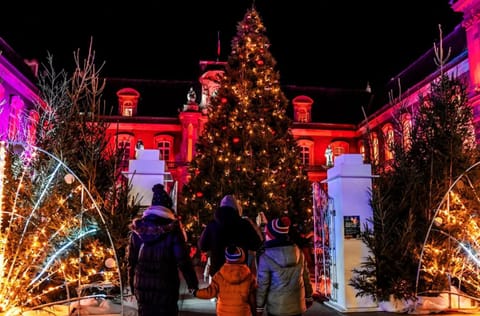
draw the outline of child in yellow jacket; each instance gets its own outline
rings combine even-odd
[[[225,251],[225,257],[226,261],[224,265],[215,273],[209,286],[205,288],[199,289],[193,292],[194,296],[203,299],[217,298],[216,309],[217,316],[252,316],[255,310],[256,303],[255,299],[256,295],[256,278],[244,261],[246,257],[244,252],[240,247],[234,246],[228,246]]]

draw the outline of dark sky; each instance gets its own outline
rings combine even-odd
[[[85,54],[92,37],[97,64],[106,63],[101,73],[105,77],[144,78],[166,80],[195,80],[199,75],[199,60],[215,60],[217,52],[217,35],[220,34],[221,48],[221,59],[225,60],[230,52],[230,43],[238,24],[253,1],[238,0],[194,1],[149,1],[137,0],[111,5],[114,1],[88,0],[74,2],[36,1],[27,4],[19,0],[9,1],[8,8],[3,8],[0,23],[0,36],[24,58],[35,58],[44,63],[47,51],[53,54],[55,66],[69,70],[73,63],[73,51],[78,49]],[[336,88],[364,88],[369,81],[373,88],[385,85],[389,78],[393,77],[438,42],[440,24],[446,36],[461,20],[461,14],[453,12],[447,0],[361,1],[357,0],[335,1],[296,0],[290,1],[256,0],[255,5],[264,23],[271,45],[270,49],[276,60],[282,84],[311,85]]]

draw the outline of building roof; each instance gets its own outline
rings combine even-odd
[[[386,83],[382,91],[371,91],[366,87],[362,89],[348,89],[308,86],[282,85],[282,90],[289,101],[288,114],[293,117],[292,99],[298,96],[304,95],[313,99],[312,110],[312,123],[341,124],[360,124],[365,118],[389,103],[388,95],[398,96],[398,90],[405,91],[435,72],[439,68],[435,62],[435,51],[432,44],[432,48],[397,75],[392,76],[391,80]],[[188,91],[193,87],[197,96],[201,96],[201,85],[197,78],[190,81],[117,78],[106,78],[106,87],[103,95],[108,107],[112,108],[112,114],[116,115],[118,110],[118,103],[116,92],[120,89],[129,87],[138,91],[140,95],[137,111],[137,116],[148,117],[177,117],[187,100]],[[460,23],[451,33],[444,37],[443,44],[445,55],[451,50],[450,60],[465,53],[467,49],[465,31]],[[204,61],[200,63],[200,68],[205,66]],[[199,73],[193,69],[192,74]]]
[[[28,60],[22,59],[20,55],[5,41],[0,37],[0,58],[4,67],[9,67],[9,71],[11,71],[22,76],[27,80],[23,80],[23,83],[29,86],[33,91],[37,90],[34,84],[37,80],[36,79],[38,68],[38,62],[35,60]]]
[[[137,116],[162,117],[178,117],[179,111],[183,108],[183,104],[187,102],[187,93],[192,86],[196,91],[200,91],[200,83],[192,81],[166,80],[137,79],[117,78],[106,78],[106,85],[103,93],[103,97],[107,104],[107,108],[112,110],[112,115],[118,114],[118,99],[116,94],[118,90],[125,88],[132,88],[136,90],[140,93],[140,97],[137,109]]]
[[[372,110],[377,110],[388,103],[388,93],[391,92],[394,96],[398,96],[399,90],[403,92],[419,83],[423,81],[432,74],[438,71],[439,67],[436,62],[435,48],[432,43],[432,48],[427,51],[413,62],[406,68],[396,75],[392,76],[390,80],[385,85],[383,97],[377,97],[377,100]],[[443,38],[442,43],[444,58],[448,57],[445,62],[447,64],[459,57],[466,58],[467,45],[465,29],[460,24],[455,27],[453,31]],[[436,42],[435,45],[438,50],[440,47],[440,43]]]
[[[161,80],[153,80],[118,78],[106,78],[106,86],[103,95],[109,109],[114,116],[118,113],[118,103],[116,92],[121,89],[129,87],[135,89],[140,93],[140,97],[136,116],[168,117],[178,117],[178,113],[182,110],[184,105],[187,101],[187,93],[192,86],[197,94],[197,96],[201,95],[201,87],[199,82],[191,81]],[[289,101],[288,114],[293,118],[293,108],[291,102],[296,96],[305,95],[315,100],[312,106],[312,121],[322,123],[340,123],[355,124],[361,121],[362,113],[361,107],[367,105],[370,95],[366,90],[350,90],[330,88],[286,85],[282,86],[282,90]]]

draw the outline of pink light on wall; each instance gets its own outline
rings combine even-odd
[[[0,140],[15,140],[23,142],[28,141],[28,136],[29,130],[25,124],[28,120],[28,112],[36,106],[46,107],[45,103],[41,100],[38,94],[38,89],[32,81],[14,65],[11,62],[5,55],[0,54]]]
[[[6,116],[7,110],[7,102],[5,96],[5,90],[4,86],[0,83],[0,140],[2,140],[6,138],[5,132],[7,129],[8,125],[8,116]]]
[[[24,105],[24,101],[17,95],[12,95],[10,99],[10,103],[9,124],[8,131],[9,139],[22,142],[26,140],[24,136],[28,131],[24,125],[25,115],[23,115]]]

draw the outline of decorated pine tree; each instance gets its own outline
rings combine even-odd
[[[279,74],[275,68],[276,62],[269,50],[270,44],[266,34],[266,29],[256,9],[252,8],[247,11],[242,21],[238,23],[236,36],[232,40],[231,51],[223,78],[208,110],[208,121],[203,132],[197,141],[195,157],[189,167],[190,181],[183,189],[181,202],[186,215],[187,229],[194,222],[203,224],[210,220],[223,195],[234,193],[239,200],[243,209],[243,215],[254,219],[260,211],[264,212],[268,219],[281,214],[288,214],[294,223],[305,225],[311,213],[311,186],[300,160],[299,149],[290,129],[292,120],[286,114],[288,102],[280,87]]]
[[[108,152],[108,141],[105,133],[106,125],[101,118],[101,96],[103,88],[91,49],[86,59],[75,58],[75,70],[71,76],[65,71],[56,71],[53,66],[53,57],[49,56],[47,63],[42,65],[38,83],[39,92],[42,101],[28,111],[20,113],[19,122],[27,121],[25,132],[16,134],[13,138],[0,140],[0,279],[0,313],[15,314],[15,310],[39,309],[60,302],[78,301],[78,296],[111,294],[119,296],[126,281],[124,253],[127,241],[128,226],[138,207],[127,205],[128,187],[116,189],[117,170],[115,162],[122,153]]]

